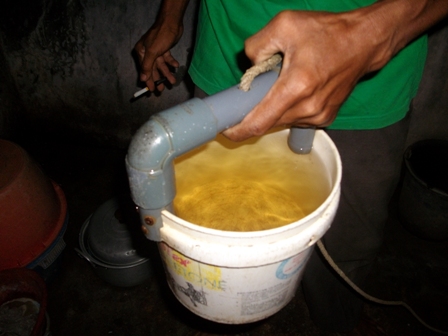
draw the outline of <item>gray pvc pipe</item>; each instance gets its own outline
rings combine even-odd
[[[214,95],[201,99],[195,98],[152,116],[135,134],[130,144],[126,158],[126,166],[133,200],[138,207],[146,236],[151,240],[160,241],[159,230],[162,225],[160,215],[162,209],[170,209],[175,195],[174,164],[173,159],[215,138],[217,134],[241,121],[266,94],[278,77],[278,72],[270,71],[255,78],[248,92],[240,91],[237,85]],[[298,149],[297,153],[307,153],[303,148],[311,149],[314,131],[308,132],[304,138],[299,130],[294,130],[295,134],[289,137],[288,142],[292,150]],[[309,141],[305,146],[296,144],[297,141],[304,142]]]
[[[290,132],[288,138],[288,145],[290,149],[294,152],[298,154],[307,154],[311,152],[312,147],[315,133],[315,127],[305,128],[295,127],[291,127]]]

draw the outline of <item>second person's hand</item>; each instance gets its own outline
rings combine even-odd
[[[171,54],[170,50],[179,40],[183,33],[183,17],[189,0],[163,0],[161,7],[155,23],[151,27],[140,39],[136,44],[134,48],[137,55],[140,67],[140,80],[145,83],[150,91],[158,90],[162,91],[165,85],[161,84],[156,88],[154,82],[165,76],[172,85],[177,81],[171,72],[170,67],[179,68],[179,63]]]

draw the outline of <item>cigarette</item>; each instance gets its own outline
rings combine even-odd
[[[134,93],[133,97],[135,98],[143,94],[148,91],[149,91],[149,88],[147,87],[145,88],[140,90]]]

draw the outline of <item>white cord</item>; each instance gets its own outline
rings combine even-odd
[[[437,329],[429,325],[421,319],[409,305],[402,301],[390,301],[379,299],[370,295],[366,293],[350,280],[336,264],[332,259],[325,248],[321,240],[316,242],[324,257],[331,266],[342,278],[345,282],[349,285],[357,292],[365,298],[371,301],[379,304],[386,305],[402,306],[408,310],[419,322],[427,328],[437,333],[448,335],[448,332]]]

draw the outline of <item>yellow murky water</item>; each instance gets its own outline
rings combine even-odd
[[[256,231],[270,229],[297,221],[315,210],[329,194],[330,186],[325,169],[319,157],[314,153],[306,155],[298,155],[291,152],[287,146],[286,137],[277,132],[269,135],[242,143],[234,143],[221,136],[210,143],[180,157],[175,162],[175,167],[177,194],[174,203],[174,209],[177,216],[192,223],[215,229],[231,231]]]

